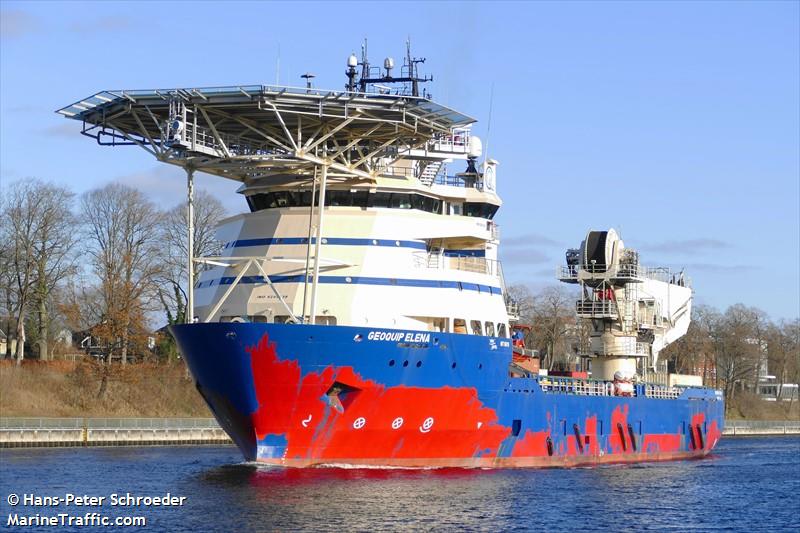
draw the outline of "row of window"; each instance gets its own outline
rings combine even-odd
[[[325,200],[325,206],[344,207],[377,208],[415,209],[427,212],[440,214],[443,210],[443,202],[438,199],[416,193],[374,192],[363,190],[354,191],[344,190],[327,190]],[[267,209],[293,207],[310,207],[312,195],[311,191],[277,191],[273,192],[253,194],[246,197],[251,212]],[[463,204],[451,204],[451,214],[492,219],[499,206],[486,203],[467,202]],[[318,191],[315,196],[315,205],[319,197]]]
[[[469,331],[467,327],[467,322],[463,319],[453,318],[453,333],[493,336],[508,338],[508,330],[505,323],[497,323],[496,328],[494,323],[490,321],[471,320],[469,323]],[[231,316],[224,316],[220,318],[222,322],[246,322],[264,323],[269,321],[265,315],[248,315],[247,317]],[[316,318],[316,323],[326,325],[337,325],[337,320],[335,316],[331,316],[323,315]],[[275,323],[287,323],[290,317],[287,315],[277,315],[273,318]]]
[[[507,328],[505,323],[498,323],[496,330],[494,322],[487,321],[482,324],[480,320],[471,320],[469,324],[470,328],[469,333],[476,335],[496,336],[504,338],[508,338]],[[464,319],[456,318],[453,321],[453,329],[454,333],[466,334],[468,333],[466,321]]]
[[[267,316],[263,315],[232,316],[225,315],[220,318],[220,322],[241,322],[264,323],[268,323],[269,321]],[[335,316],[324,315],[316,317],[316,324],[327,325],[337,325],[337,320]],[[290,315],[276,315],[274,318],[274,323],[281,324],[290,322]]]

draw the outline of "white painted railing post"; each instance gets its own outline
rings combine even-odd
[[[326,185],[328,165],[327,162],[322,165],[319,197],[317,209],[318,211],[315,241],[315,248],[311,299],[310,320],[310,324],[315,324],[317,307],[318,280],[319,276],[320,258],[320,249],[323,231],[323,216],[325,205]]]
[[[193,176],[194,170],[190,167],[186,167],[187,179],[187,222],[188,232],[187,239],[187,259],[188,263],[187,282],[187,300],[186,315],[185,319],[186,323],[192,323],[194,320],[194,259],[193,255],[194,239],[194,207],[193,202],[194,198],[193,187]]]

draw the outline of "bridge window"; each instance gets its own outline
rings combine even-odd
[[[369,207],[383,207],[388,208],[391,204],[391,193],[382,192],[378,192],[370,195],[370,200]]]
[[[483,203],[468,202],[464,204],[464,215],[466,216],[483,218],[488,219],[492,219],[499,207],[493,204]]]
[[[497,337],[508,338],[506,324],[504,323],[499,323],[498,326],[498,332]]]
[[[473,320],[472,319],[471,324],[472,333],[476,335],[482,335],[482,329],[481,322],[478,320]]]
[[[486,321],[485,323],[485,327],[486,335],[489,336],[495,336],[494,328],[494,324],[490,321]]]
[[[463,334],[467,333],[466,323],[464,319],[456,318],[453,321],[453,329],[454,333]]]
[[[408,193],[376,192],[371,192],[367,190],[338,190],[334,189],[326,191],[325,205],[332,207],[355,207],[366,208],[371,207],[401,209],[414,209],[437,214],[441,213],[442,201],[425,195]],[[293,207],[310,207],[312,197],[310,191],[276,191],[272,192],[252,194],[246,197],[251,212],[260,211],[266,209]],[[319,200],[319,193],[316,194],[315,203]]]
[[[411,195],[407,194],[396,193],[392,193],[391,208],[410,209],[412,208],[411,199]]]

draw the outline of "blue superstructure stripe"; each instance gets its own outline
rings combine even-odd
[[[426,244],[421,241],[381,239],[323,237],[321,244],[345,246],[370,246],[391,247],[408,248],[426,250]],[[232,248],[260,246],[285,245],[304,245],[308,243],[309,239],[305,237],[280,237],[276,238],[240,239],[226,243],[224,249]],[[311,244],[315,244],[316,240],[313,236],[310,240]]]
[[[456,281],[442,280],[408,279],[353,276],[320,276],[319,283],[338,284],[391,286],[437,288],[448,288],[475,291],[495,295],[502,295],[501,288],[487,285]],[[304,283],[304,275],[270,276],[271,283]],[[217,279],[198,283],[197,288],[210,287],[216,285],[228,285],[233,283],[236,277],[224,277]],[[245,284],[266,283],[264,276],[245,276],[239,281]]]
[[[485,257],[485,250],[462,249],[462,250],[451,249],[449,250],[444,250],[443,255],[450,257]]]

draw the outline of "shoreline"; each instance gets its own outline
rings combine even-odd
[[[22,418],[0,417],[0,448],[65,447],[161,446],[168,445],[203,445],[234,444],[213,418]],[[768,436],[800,436],[800,421],[780,420],[736,420],[727,423],[722,436],[731,437]]]
[[[722,436],[792,436],[800,435],[800,420],[736,420],[734,421],[727,421]]]
[[[57,447],[177,445],[233,443],[214,418],[21,418],[1,417],[0,422],[0,448],[41,447]]]

